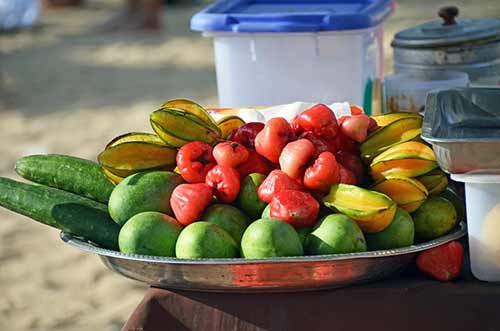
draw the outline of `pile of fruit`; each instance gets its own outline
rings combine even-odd
[[[432,149],[420,139],[422,117],[414,113],[393,113],[369,117],[359,107],[351,106],[352,115],[338,118],[327,106],[319,104],[298,114],[291,122],[279,117],[270,119],[265,123],[245,123],[240,117],[228,116],[217,121],[202,107],[190,100],[171,100],[150,115],[150,123],[155,133],[128,133],[113,139],[98,156],[98,163],[62,155],[35,155],[22,158],[16,164],[16,172],[36,185],[0,178],[0,205],[44,223],[82,237],[98,245],[125,253],[186,258],[258,258],[359,252],[403,247],[442,236],[456,225],[460,204],[448,186],[447,176],[439,168]]]

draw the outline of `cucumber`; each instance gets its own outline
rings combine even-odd
[[[96,163],[88,160],[66,155],[48,154],[50,155],[34,155],[23,157],[16,162],[15,171],[24,178],[37,183],[74,193],[100,202],[107,203],[114,187],[112,183],[106,178],[100,166]]]
[[[84,238],[106,248],[118,250],[118,238],[120,227],[109,217],[106,205],[72,193],[43,185],[22,183],[11,179],[0,177],[0,205],[12,211],[24,215],[42,223]]]

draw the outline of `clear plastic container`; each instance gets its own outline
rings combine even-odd
[[[220,107],[267,106],[290,103],[296,101],[322,103],[327,104],[340,101],[347,101],[364,107],[367,113],[372,113],[373,104],[378,105],[373,112],[381,112],[381,82],[383,71],[382,25],[393,9],[393,0],[356,0],[345,2],[334,0],[285,0],[281,1],[263,0],[250,1],[236,0],[220,0],[192,17],[191,28],[213,38]]]
[[[471,271],[476,278],[483,281],[494,282],[500,282],[500,174],[451,174],[453,180],[465,183],[466,210],[467,214],[468,231]]]
[[[422,71],[419,73],[412,73],[406,72],[389,75],[384,78],[384,112],[399,112],[397,111],[424,113],[427,95],[431,90],[452,88],[463,87],[467,87],[469,83],[469,79],[467,73],[456,71]]]

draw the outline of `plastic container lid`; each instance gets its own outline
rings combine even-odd
[[[422,134],[422,139],[446,141],[473,141],[496,142],[500,142],[500,89],[494,88],[457,88],[449,90],[433,91],[428,94],[426,105],[426,113],[423,121]]]
[[[398,47],[429,48],[458,45],[463,44],[481,41],[496,40],[500,40],[500,19],[496,18],[470,19],[454,19],[458,14],[458,8],[454,7],[445,7],[440,10],[438,14],[442,17],[444,21],[435,21],[429,22],[407,29],[401,31],[396,34],[391,46]]]
[[[394,9],[394,0],[345,0],[341,1],[335,0],[221,0],[209,6],[192,17],[191,22],[191,29],[197,31],[209,31],[216,32],[220,31],[239,32],[309,32],[362,29],[373,27],[382,23]]]

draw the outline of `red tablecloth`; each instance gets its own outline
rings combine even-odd
[[[185,330],[201,330],[205,331],[218,330],[300,330],[313,331],[317,330],[354,331],[360,330],[379,331],[396,330],[443,331],[447,330],[490,331],[500,330],[500,286],[474,280],[468,271],[460,280],[449,283],[441,283],[427,279],[411,269],[395,279],[360,286],[322,291],[295,293],[246,294],[209,293],[182,291],[171,291],[150,287],[142,301],[130,317],[123,330],[162,331]]]

